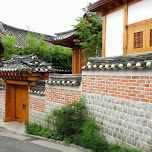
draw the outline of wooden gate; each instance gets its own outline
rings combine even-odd
[[[5,116],[4,121],[17,121],[22,123],[26,123],[24,122],[29,121],[29,98],[28,89],[28,85],[18,84],[12,84],[6,83],[6,88],[5,105]]]
[[[24,122],[28,121],[28,108],[29,110],[28,101],[28,86],[20,85],[15,85],[15,117],[16,121],[21,122],[21,123]]]
[[[31,55],[20,56],[16,55],[12,56],[12,60],[3,61],[0,65],[0,78],[2,78],[5,83],[5,116],[4,121],[17,121],[23,123],[30,120],[29,119],[29,95],[28,91],[28,89],[29,91],[31,86],[35,86],[37,80],[49,80],[49,73],[56,71],[52,68],[51,64],[52,65],[51,63],[46,63],[43,61],[39,60],[36,54],[29,54]]]

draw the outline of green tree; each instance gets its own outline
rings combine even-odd
[[[60,46],[56,46],[53,48],[52,49],[54,53],[52,57],[52,61],[53,65],[57,67],[59,69],[64,69],[68,70],[66,69],[71,70],[72,68],[72,52],[70,48],[68,48]]]
[[[83,9],[85,12],[85,17],[79,17],[79,18],[75,20],[78,21],[78,24],[74,26],[77,30],[78,31],[74,34],[79,36],[79,39],[75,39],[74,42],[82,48],[82,51],[85,55],[85,61],[87,61],[87,58],[90,57],[96,56],[99,52],[101,52],[102,34],[102,22],[99,16],[97,15],[93,12],[91,12],[85,9]]]
[[[45,37],[44,35],[40,35],[40,36],[35,33],[29,31],[27,37],[25,44],[26,44],[22,49],[21,48],[19,52],[18,50],[18,54],[29,55],[27,54],[36,53],[38,57],[38,58],[44,61],[48,62],[52,62],[52,58],[53,52],[51,47],[48,47],[48,44],[44,41]]]
[[[17,42],[16,37],[14,36],[3,36],[2,39],[4,51],[3,53],[3,57],[7,60],[11,59],[13,53],[14,54],[15,54],[17,50],[17,47],[16,49],[15,45]]]
[[[44,41],[45,37],[44,35],[38,35],[35,33],[29,31],[27,37],[25,44],[25,45],[23,48],[19,49],[16,48],[15,45],[17,42],[16,37],[14,36],[4,36],[2,40],[4,49],[3,57],[7,60],[11,59],[11,57],[13,54],[18,55],[27,55],[32,53],[36,53],[39,59],[40,59],[49,63],[52,62],[54,67],[58,69],[62,69],[71,70],[72,68],[72,52],[70,48],[62,47],[63,46],[48,47],[48,44]]]

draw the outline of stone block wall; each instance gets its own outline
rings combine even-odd
[[[3,119],[5,115],[5,91],[4,90],[0,90],[0,119]]]

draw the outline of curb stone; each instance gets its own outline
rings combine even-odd
[[[28,134],[24,133],[25,134],[21,134],[27,137],[33,137],[44,141],[48,141],[59,144],[66,146],[75,148],[81,150],[85,152],[92,152],[92,150],[90,149],[84,148],[80,146],[72,144],[67,145],[64,141],[61,141],[52,139],[48,139],[44,137],[33,135]]]
[[[92,152],[92,150],[90,149],[84,148],[80,146],[72,144],[67,145],[64,141],[61,141],[52,139],[48,139],[44,137],[33,135],[32,135],[25,133],[21,133],[13,131],[4,127],[0,126],[0,132],[8,132],[9,133],[22,135],[28,137],[35,138],[35,140],[39,140],[38,139],[45,141],[48,141],[54,143],[55,143],[66,146],[75,148],[83,151],[84,152]]]

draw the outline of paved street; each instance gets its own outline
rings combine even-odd
[[[0,127],[0,152],[84,152],[84,150],[76,149],[78,148],[71,147],[56,143],[52,142],[48,140],[46,141],[37,137],[33,136],[27,136],[23,135],[10,132],[8,130],[4,130],[6,129]]]
[[[14,139],[15,138],[5,137],[0,135],[0,152],[62,152],[58,150],[55,150],[51,148],[44,147],[30,142],[30,141]]]
[[[17,122],[2,122],[4,121],[0,119],[0,152],[84,152],[85,150],[80,147],[82,149],[78,149],[74,147],[65,146],[65,145],[54,142],[51,141],[46,139],[44,141],[42,138],[25,134],[25,125]]]

